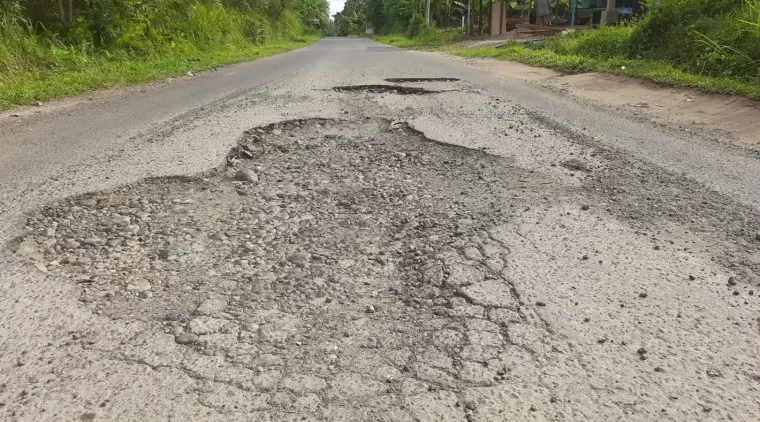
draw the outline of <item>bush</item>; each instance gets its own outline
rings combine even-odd
[[[273,36],[273,30],[271,22],[264,16],[257,13],[246,13],[239,16],[239,23],[244,36],[251,42],[257,45],[262,45],[272,40]]]
[[[648,11],[636,27],[632,35],[632,41],[636,48],[636,54],[644,58],[666,60],[685,70],[697,73],[721,76],[737,76],[751,79],[760,77],[760,27],[749,22],[760,22],[760,0],[673,0],[657,2],[651,0],[648,4]]]
[[[597,58],[628,57],[634,50],[632,40],[633,28],[629,26],[608,26],[595,30],[578,30],[553,37],[544,42],[536,44],[535,48],[549,50],[559,54],[570,55],[580,55]]]
[[[425,26],[426,26],[424,17],[418,13],[414,13],[411,18],[408,25],[407,34],[409,38],[416,38],[422,31]]]

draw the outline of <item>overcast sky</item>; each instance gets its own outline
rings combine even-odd
[[[331,0],[330,2],[329,0],[330,8],[330,17],[343,10],[345,2],[345,0]]]

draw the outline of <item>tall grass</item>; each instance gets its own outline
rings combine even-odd
[[[660,2],[652,0],[647,4],[648,11],[635,27],[631,40],[637,55],[644,58],[665,60],[686,71],[708,75],[737,77],[749,80],[759,80],[760,73],[760,0],[671,0]]]
[[[26,68],[38,64],[42,50],[38,38],[34,32],[30,21],[23,17],[20,5],[13,3],[5,3],[0,5],[0,51],[0,77],[11,77]]]
[[[750,27],[750,31],[754,31],[756,33],[760,33],[760,0],[745,0],[745,10],[743,18],[739,20]]]
[[[106,10],[99,9],[118,2],[92,2],[93,7],[82,13],[79,19],[64,31],[50,31],[34,27],[17,2],[0,1],[0,109],[15,105],[67,95],[102,86],[139,81],[242,60],[292,48],[314,39],[317,35],[305,37],[301,16],[293,10],[285,9],[276,21],[260,9],[230,9],[215,0],[157,0],[150,3],[156,8],[137,11],[122,7]]]

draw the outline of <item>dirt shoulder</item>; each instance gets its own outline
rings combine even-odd
[[[741,97],[728,95],[708,94],[692,89],[663,86],[639,79],[597,72],[575,74],[567,73],[545,68],[534,67],[515,62],[484,58],[468,58],[452,57],[453,60],[481,69],[485,69],[503,78],[529,81],[563,94],[578,98],[592,103],[619,108],[626,113],[664,123],[689,126],[697,129],[729,135],[723,139],[736,145],[756,150],[760,149],[760,103]]]

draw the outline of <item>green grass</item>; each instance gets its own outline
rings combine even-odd
[[[551,68],[571,72],[604,72],[645,79],[666,85],[696,88],[705,92],[739,95],[760,101],[760,80],[735,77],[702,75],[687,72],[664,60],[654,60],[639,58],[630,58],[631,54],[627,47],[631,28],[607,28],[597,31],[581,31],[570,36],[559,36],[529,46],[521,43],[511,43],[501,47],[460,48],[452,44],[428,43],[421,39],[410,39],[401,34],[372,37],[381,42],[405,48],[431,47],[457,56],[473,58],[491,58],[514,61],[534,66]]]
[[[745,80],[725,77],[692,74],[683,71],[664,61],[639,59],[614,58],[597,58],[574,54],[559,54],[551,50],[530,48],[517,43],[513,43],[501,48],[484,48],[458,49],[452,53],[462,57],[475,57],[492,58],[515,61],[534,66],[544,67],[573,72],[605,72],[650,80],[660,84],[685,87],[696,88],[709,93],[716,93],[740,95],[756,100],[760,99],[760,83],[753,83]]]
[[[440,31],[432,29],[425,28],[419,36],[412,38],[402,34],[378,35],[369,36],[379,42],[403,48],[436,47],[443,47],[452,44],[465,38],[464,34],[459,30],[444,30]]]
[[[0,109],[6,109],[39,101],[43,101],[81,93],[96,89],[152,81],[172,76],[181,75],[189,71],[197,71],[269,56],[308,45],[321,38],[316,35],[308,35],[301,37],[293,37],[278,41],[273,41],[261,47],[252,46],[228,48],[213,52],[188,52],[170,56],[147,58],[122,55],[114,57],[105,55],[89,56],[74,64],[53,69],[31,69],[0,80]]]

